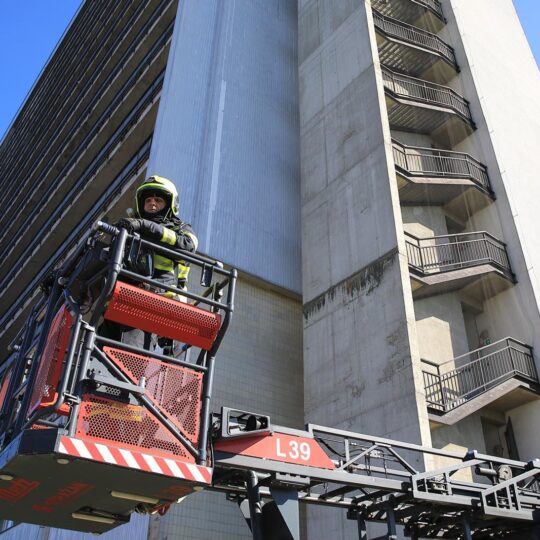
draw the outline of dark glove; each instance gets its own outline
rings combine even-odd
[[[163,226],[150,220],[143,219],[136,221],[140,221],[140,231],[141,235],[150,240],[159,241],[162,239],[164,228]]]
[[[197,247],[196,242],[196,237],[192,234],[178,234],[177,239],[176,246],[181,249],[192,252],[195,252]]]
[[[124,228],[131,232],[140,232],[142,227],[142,222],[146,220],[131,218],[121,218],[115,225],[120,228]]]
[[[139,233],[147,239],[157,241],[161,240],[163,233],[163,226],[146,219],[127,218],[123,218],[117,222],[116,226],[125,228],[129,231]]]

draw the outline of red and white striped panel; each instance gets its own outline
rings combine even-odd
[[[70,437],[63,436],[60,440],[58,452],[73,456],[125,467],[199,483],[211,484],[212,469],[210,468],[159,456],[136,452],[123,448],[101,444]]]

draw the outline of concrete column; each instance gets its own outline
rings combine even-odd
[[[396,182],[393,166],[389,128],[369,1],[299,0],[300,110],[302,189],[302,246],[304,325],[304,374],[305,416],[308,421],[425,444],[431,443],[415,334],[415,322]],[[342,538],[351,533],[343,515],[308,511],[308,538]]]

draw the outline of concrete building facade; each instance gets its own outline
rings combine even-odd
[[[275,422],[294,427],[303,426],[302,331],[300,241],[300,179],[298,126],[297,5],[287,0],[227,2],[159,0],[129,1],[85,1],[1,143],[0,164],[4,198],[13,200],[12,212],[3,216],[2,250],[1,333],[2,361],[9,356],[8,346],[38,295],[39,281],[77,246],[94,221],[101,218],[113,223],[132,205],[135,187],[152,173],[168,177],[178,186],[182,219],[192,223],[200,241],[199,250],[240,269],[233,322],[221,349],[215,377],[214,411],[223,405],[269,413]],[[111,538],[249,538],[249,530],[237,506],[218,494],[202,494],[172,509],[158,521],[136,515],[128,525],[105,535]],[[83,538],[72,532],[5,523],[5,538]]]
[[[2,196],[14,202],[1,227],[0,353],[2,362],[47,273],[72,251],[95,219],[117,220],[131,204],[135,186],[148,174],[158,173],[173,180],[181,191],[181,211],[199,234],[201,250],[241,270],[235,317],[219,358],[215,403],[271,414],[273,421],[294,427],[311,422],[443,448],[478,451],[525,460],[540,455],[538,356],[540,341],[540,285],[536,206],[540,196],[533,160],[539,129],[539,74],[510,0],[243,0],[203,1],[147,0],[141,2],[100,0],[84,2],[0,145]],[[217,494],[195,494],[160,519],[140,517],[110,534],[111,538],[249,539],[240,511]],[[312,508],[307,512],[304,535],[310,539],[355,538],[355,526],[343,513]],[[4,522],[4,538],[76,538],[76,534]]]
[[[538,140],[538,71],[510,1],[424,0],[378,0],[338,3],[316,0],[299,3],[300,130],[301,134],[305,416],[306,420],[465,452],[469,448],[506,457],[530,459],[540,452],[538,433],[538,360],[539,318],[532,205],[539,195],[528,148]],[[347,524],[340,515],[311,510],[308,519],[308,538],[354,537],[354,524]]]

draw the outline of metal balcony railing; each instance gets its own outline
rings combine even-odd
[[[453,48],[445,43],[442,39],[430,32],[418,28],[403,22],[399,22],[392,18],[386,17],[373,9],[373,18],[375,26],[384,33],[391,37],[399,39],[424,48],[442,56],[447,61],[457,70],[457,64]]]
[[[481,163],[466,153],[412,146],[405,145],[393,139],[393,154],[395,165],[404,171],[410,176],[450,178],[468,178],[480,187],[492,193],[486,166]]]
[[[405,0],[405,3],[408,2],[413,5],[416,5],[433,12],[436,15],[443,21],[445,20],[441,4],[439,0]],[[388,0],[372,0],[372,6],[379,10],[389,9],[390,3]],[[401,8],[405,10],[405,7]]]
[[[468,101],[462,97],[449,87],[433,83],[416,78],[396,73],[382,66],[383,83],[385,87],[399,98],[410,99],[431,105],[440,107],[449,108],[472,124],[473,123]]]
[[[531,347],[509,337],[457,357],[449,362],[439,365],[424,359],[423,377],[427,404],[430,408],[446,413],[514,377],[520,377],[535,383],[539,382]],[[460,366],[454,369],[444,372],[445,367],[449,364]]]
[[[406,247],[409,266],[424,274],[428,274],[449,271],[486,264],[491,264],[513,279],[509,260],[505,244],[486,232],[473,232],[460,234],[436,236],[420,239],[406,233]]]
[[[423,5],[429,9],[430,9],[436,13],[443,19],[444,19],[444,15],[443,13],[442,6],[439,0],[412,0],[415,2]]]

